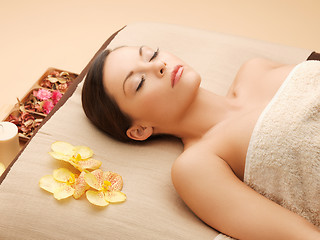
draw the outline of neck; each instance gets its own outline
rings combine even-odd
[[[195,99],[186,112],[180,119],[176,124],[174,124],[168,129],[163,130],[162,132],[180,137],[184,143],[201,138],[207,132],[218,124],[227,119],[235,108],[231,98],[223,96],[219,96],[211,92],[201,88],[200,87],[198,93]]]

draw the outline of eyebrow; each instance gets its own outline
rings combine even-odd
[[[132,71],[129,72],[129,73],[125,78],[123,82],[123,91],[126,96],[125,88],[125,84],[128,79],[132,76],[134,72]],[[145,46],[142,45],[139,49],[139,55],[142,56],[142,48]]]

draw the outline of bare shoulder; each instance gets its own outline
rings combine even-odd
[[[200,174],[202,177],[204,172],[210,171],[210,173],[219,172],[217,165],[224,166],[228,166],[226,162],[216,155],[216,153],[210,149],[209,150],[208,144],[202,142],[198,142],[187,148],[176,160],[173,165],[171,170],[173,183],[179,188],[183,188],[184,183],[186,179],[190,177],[192,178],[197,177],[199,180]]]
[[[229,194],[239,191],[237,184],[229,184],[232,182],[240,182],[240,180],[235,176],[227,163],[219,157],[213,153],[212,153],[200,144],[197,144],[185,150],[175,162],[172,168],[172,181],[177,192],[190,209],[200,218],[209,225],[214,228],[227,234],[232,235],[225,227],[230,228],[229,221],[223,217],[230,214],[229,209],[231,202],[234,202],[236,198],[227,197],[231,195]]]
[[[280,67],[284,65],[286,65],[285,64],[275,61],[274,61],[270,59],[257,57],[258,58],[253,58],[249,60],[248,60],[243,64],[241,68],[245,69],[246,68],[251,68],[268,69]]]
[[[207,215],[206,214],[207,208],[202,208],[207,201],[200,198],[211,196],[218,192],[216,183],[225,181],[223,172],[226,172],[227,165],[224,161],[214,154],[209,152],[202,144],[195,144],[186,150],[177,158],[172,167],[171,171],[172,181],[176,190],[180,196],[192,211],[204,221],[208,223]],[[211,216],[213,219],[217,216],[215,214]],[[214,223],[210,225],[217,229]],[[210,189],[208,189],[208,185],[211,185]]]
[[[212,186],[211,193],[219,192],[214,190],[220,187],[229,180],[233,181],[237,181],[239,180],[235,175],[230,167],[227,162],[222,159],[212,151],[207,148],[206,144],[196,144],[186,150],[177,158],[172,167],[171,174],[173,183],[177,191],[187,203],[195,201],[195,199],[189,198],[190,194],[191,186],[196,187],[198,191],[208,192],[207,188],[208,184]],[[193,206],[192,202],[190,205]]]
[[[264,58],[254,58],[245,62],[240,68],[237,75],[238,79],[240,77],[251,78],[249,77],[255,78],[259,78],[268,72],[272,70],[286,66],[285,64],[268,59]]]
[[[175,162],[172,168],[172,179],[175,187],[179,195],[193,212],[201,219],[210,226],[237,239],[318,239],[319,233],[315,227],[306,220],[260,195],[246,185],[236,177],[227,163],[212,152],[208,151],[206,147],[201,144],[197,144],[187,149]]]

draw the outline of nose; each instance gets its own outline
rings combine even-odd
[[[164,74],[166,69],[166,65],[167,65],[164,61],[160,60],[155,60],[157,61],[150,62],[151,65],[151,69],[157,77],[162,77]]]

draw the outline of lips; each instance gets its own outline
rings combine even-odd
[[[179,65],[175,66],[175,67],[171,74],[171,84],[173,88],[176,84],[177,84],[180,79],[184,69],[182,65]]]

